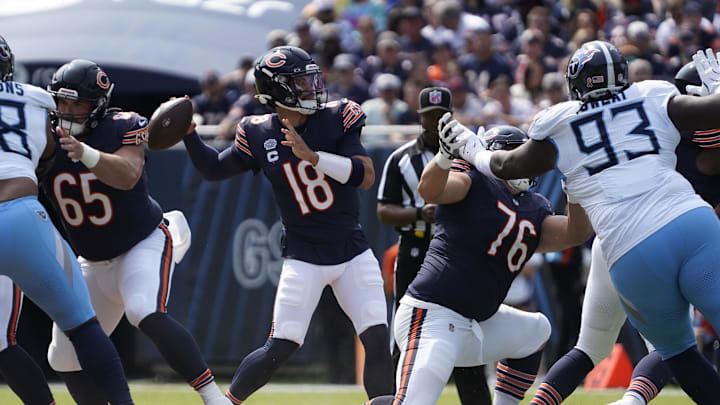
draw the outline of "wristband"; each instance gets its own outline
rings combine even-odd
[[[421,220],[422,218],[422,209],[423,208],[419,207],[417,208],[416,209],[416,220]]]
[[[492,171],[490,167],[490,160],[492,156],[493,152],[488,150],[479,150],[478,152],[471,156],[470,162],[479,172],[488,177],[496,179],[499,179]]]
[[[322,172],[342,184],[347,183],[350,178],[353,167],[353,163],[350,158],[326,152],[317,152],[318,156],[318,161],[314,166],[315,169]]]
[[[100,152],[97,150],[82,142],[83,148],[83,152],[81,158],[78,160],[81,162],[89,169],[93,168],[97,165],[100,158]]]

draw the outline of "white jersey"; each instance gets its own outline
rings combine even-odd
[[[558,149],[557,167],[566,176],[567,190],[586,211],[597,234],[602,240],[602,246],[610,266],[626,252],[678,216],[694,208],[708,205],[694,191],[689,182],[675,170],[676,162],[675,149],[680,140],[680,134],[667,115],[667,102],[679,93],[673,84],[663,81],[648,80],[637,83],[610,99],[583,104],[579,101],[569,101],[552,106],[538,115],[529,130],[529,137],[536,140],[550,139]]]
[[[35,86],[8,81],[9,82],[0,82],[0,179],[6,179],[20,177],[29,177],[37,183],[35,170],[47,143],[47,127],[48,111],[56,108],[53,97],[47,92]]]

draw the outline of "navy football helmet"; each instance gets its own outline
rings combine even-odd
[[[592,41],[586,43],[580,48],[574,52],[567,65],[566,76],[571,99],[585,102],[607,98],[624,90],[629,85],[627,77],[627,61],[617,48],[608,42],[600,41]]]
[[[696,69],[693,60],[683,66],[677,73],[674,78],[674,82],[681,94],[687,94],[686,87],[687,85],[702,86],[702,82]]]
[[[81,59],[75,59],[59,68],[54,74],[47,89],[56,99],[65,99],[90,103],[93,109],[87,114],[56,113],[60,126],[68,131],[73,135],[79,135],[96,127],[102,119],[108,106],[114,85],[101,67],[94,62]]]
[[[484,133],[484,137],[487,145],[487,149],[492,151],[501,150],[510,150],[514,149],[528,141],[529,137],[526,132],[519,128],[507,125],[503,125],[494,127]],[[519,192],[523,192],[536,185],[536,179],[527,178],[523,179],[506,180],[506,183],[513,189]]]
[[[280,46],[272,49],[266,54],[257,59],[255,63],[254,74],[257,91],[256,98],[262,103],[274,108],[278,106],[307,115],[313,114],[317,111],[325,108],[328,94],[323,84],[321,70],[308,53],[300,48],[291,46]]]
[[[4,38],[0,35],[0,81],[10,81],[13,79],[14,67],[14,56],[8,44]]]

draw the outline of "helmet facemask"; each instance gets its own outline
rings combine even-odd
[[[78,97],[77,91],[71,89],[63,88],[53,93],[59,105],[59,99],[64,99],[73,102],[83,102],[89,104],[91,108],[87,113],[78,113],[62,112],[58,111],[56,114],[58,126],[66,131],[73,136],[81,136],[87,131],[95,128],[99,123],[108,105],[110,96],[113,90],[114,84],[112,84],[108,91],[107,96],[100,97],[96,99],[90,99]]]
[[[305,115],[312,115],[317,111],[323,109],[328,97],[327,91],[324,87],[321,73],[318,69],[317,71],[305,74],[291,76],[285,75],[276,75],[277,81],[284,89],[286,93],[286,97],[281,101],[275,101],[276,104],[286,109],[299,112]]]
[[[516,139],[497,139],[493,140],[492,137],[488,143],[487,149],[492,151],[501,150],[505,150],[507,151],[512,150],[520,146],[526,142],[527,138],[522,140]],[[504,180],[505,183],[514,191],[518,193],[524,192],[536,185],[537,181],[533,178],[522,178],[520,179]]]

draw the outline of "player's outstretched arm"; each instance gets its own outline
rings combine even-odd
[[[550,215],[545,218],[541,226],[541,238],[537,250],[538,253],[560,251],[582,244],[592,236],[593,229],[589,219],[583,208],[578,204],[570,203],[568,206],[568,216],[556,215]]]
[[[183,140],[193,165],[198,169],[206,180],[214,181],[226,179],[247,170],[239,159],[233,154],[232,145],[220,153],[214,148],[204,143],[199,137],[196,131],[192,130]]]
[[[141,145],[130,145],[121,147],[113,153],[102,152],[95,149],[78,140],[58,126],[56,130],[61,148],[67,152],[69,158],[81,162],[97,176],[98,180],[114,188],[121,190],[131,190],[136,184],[143,172],[145,156]]]
[[[508,151],[501,150],[493,152],[488,160],[489,168],[493,175],[499,178],[508,180],[513,179],[538,177],[546,173],[554,168],[557,157],[557,150],[551,142],[546,140],[540,141],[532,139],[515,149]]]

